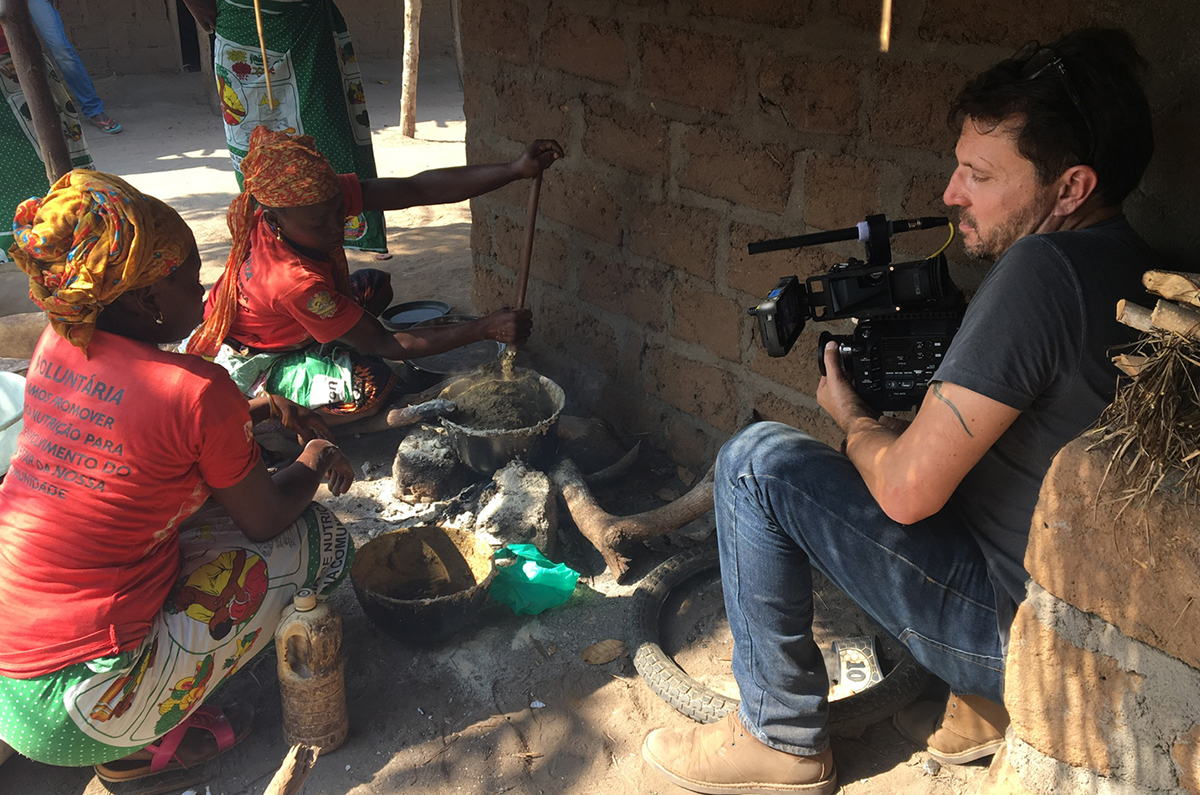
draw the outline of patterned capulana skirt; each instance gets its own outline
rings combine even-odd
[[[116,760],[148,745],[175,727],[254,655],[271,646],[281,614],[299,588],[311,588],[324,595],[334,590],[349,570],[355,551],[348,531],[331,511],[314,501],[292,525],[270,541],[251,542],[220,509],[210,502],[180,528],[182,564],[176,584],[139,648],[114,656],[92,660],[32,679],[0,678],[0,737],[20,754],[45,764],[83,766]]]

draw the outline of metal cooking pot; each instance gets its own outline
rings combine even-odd
[[[449,435],[462,462],[475,471],[489,476],[512,460],[519,458],[535,466],[542,464],[557,450],[557,420],[565,404],[565,393],[555,382],[528,369],[516,368],[515,373],[536,376],[547,404],[543,408],[551,413],[546,419],[533,426],[514,430],[469,428],[446,418],[441,420]],[[439,397],[451,400],[479,381],[479,375],[457,379],[440,392]]]

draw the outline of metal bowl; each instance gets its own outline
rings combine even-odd
[[[512,460],[519,458],[535,466],[542,464],[555,452],[557,445],[557,422],[565,403],[565,394],[559,385],[546,377],[524,368],[515,368],[514,373],[535,375],[546,398],[550,416],[533,426],[513,430],[499,429],[481,429],[466,427],[446,418],[441,419],[462,462],[475,471],[489,476]],[[458,395],[478,382],[476,377],[466,377],[452,382],[440,392],[439,397],[453,400]]]
[[[350,574],[353,589],[364,611],[381,629],[402,641],[413,644],[430,644],[445,640],[473,621],[485,602],[496,571],[492,549],[487,543],[464,530],[433,525],[419,525],[382,534],[357,550]]]
[[[388,308],[379,315],[380,322],[390,331],[404,330],[416,324],[438,318],[447,314],[450,310],[450,305],[442,301],[430,300],[419,300],[398,304]]]

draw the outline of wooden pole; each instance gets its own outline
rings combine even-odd
[[[887,53],[890,48],[890,43],[892,16],[892,0],[882,0],[881,19],[881,23],[879,37],[879,48],[880,52]]]
[[[405,0],[405,38],[400,119],[401,132],[404,137],[415,138],[415,126],[417,79],[418,73],[420,20],[423,0]]]
[[[464,88],[465,74],[465,64],[462,41],[461,30],[462,26],[461,17],[461,0],[451,0],[451,19],[453,28],[456,58],[460,88]]]
[[[532,180],[528,201],[527,212],[527,219],[523,246],[520,257],[518,273],[518,288],[515,309],[524,309],[535,231],[535,227],[543,174],[539,172]]]
[[[48,180],[51,185],[73,168],[61,120],[51,92],[45,59],[28,10],[27,0],[0,0],[0,24],[4,31],[18,79],[23,91],[40,149]]]
[[[273,97],[270,73],[270,67],[265,45],[265,40],[260,0],[254,0],[253,4],[255,15],[256,25],[263,65],[269,107],[272,111],[278,106]]]

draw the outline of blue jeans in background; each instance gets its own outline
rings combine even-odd
[[[49,0],[28,0],[28,6],[34,24],[43,43],[56,63],[63,78],[80,104],[83,115],[89,118],[104,112],[104,106],[87,71],[66,34],[61,16]]]
[[[715,504],[724,596],[734,642],[733,669],[741,694],[740,716],[749,731],[772,748],[810,756],[829,745],[826,729],[828,681],[823,659],[812,635],[813,605],[810,562],[865,610],[885,630],[906,645],[918,662],[960,692],[1002,701],[1003,653],[996,613],[996,599],[980,547],[947,510],[912,525],[897,524],[881,510],[848,457],[788,425],[757,422],[725,443],[716,463]]]

